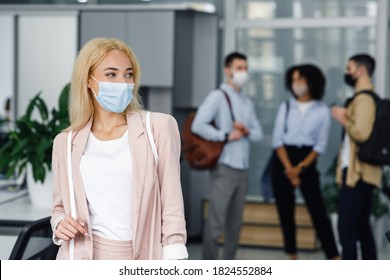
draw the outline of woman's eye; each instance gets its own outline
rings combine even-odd
[[[132,73],[127,73],[126,77],[131,78],[134,76],[134,73],[130,72]]]
[[[109,77],[116,77],[116,74],[114,73],[107,73],[106,76]]]

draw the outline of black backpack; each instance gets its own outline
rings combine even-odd
[[[361,161],[369,163],[375,165],[390,165],[390,99],[382,99],[375,93],[371,91],[362,91],[355,94],[355,97],[360,94],[367,94],[371,96],[374,100],[376,105],[376,112],[374,124],[373,129],[370,136],[367,141],[359,144],[359,149],[358,156]]]

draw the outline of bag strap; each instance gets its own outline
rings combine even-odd
[[[286,102],[286,112],[285,116],[284,129],[284,133],[286,134],[288,130],[287,122],[289,111],[289,109],[290,105],[288,99]]]
[[[357,96],[362,94],[366,94],[370,96],[374,99],[375,104],[377,105],[381,98],[373,91],[368,89],[364,90],[362,90],[358,92],[357,92],[351,97],[346,100],[344,107],[348,107]]]
[[[354,96],[356,96],[360,94],[368,94],[372,96],[372,95],[377,96],[377,95],[373,90],[365,89],[366,90],[362,90],[360,91],[355,93]]]
[[[220,89],[223,93],[228,103],[230,111],[230,113],[233,123],[235,122],[235,118],[233,112],[231,101],[227,93],[224,89],[220,88]]]
[[[69,187],[70,203],[71,213],[71,217],[75,219],[76,221],[76,213],[75,198],[74,185],[73,183],[72,168],[71,150],[72,146],[72,131],[68,131],[67,148],[67,171]],[[69,250],[69,258],[70,260],[74,260],[74,239],[70,239]]]
[[[371,96],[374,100],[375,105],[378,106],[378,104],[381,100],[381,96],[380,98],[379,95],[375,92],[371,90],[363,90],[359,92],[354,95],[356,97],[358,95],[363,94],[367,94]]]
[[[151,147],[154,158],[156,164],[157,166],[158,160],[158,155],[151,128],[151,113],[152,112],[148,111],[146,113],[146,127],[148,139]]]

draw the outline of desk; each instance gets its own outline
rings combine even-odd
[[[28,223],[51,215],[51,208],[41,208],[35,207],[31,204],[29,196],[25,195],[7,203],[0,205],[0,226],[19,226],[21,227]]]
[[[5,204],[22,197],[28,195],[28,193],[27,189],[23,189],[23,190],[10,191],[4,190],[0,190],[0,205],[1,205]]]
[[[21,180],[9,179],[2,179],[4,178],[0,179],[0,188],[3,188],[11,186],[19,186],[22,182]]]

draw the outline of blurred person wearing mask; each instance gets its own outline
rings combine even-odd
[[[359,94],[363,91],[373,91],[372,75],[375,69],[375,60],[370,56],[366,54],[358,54],[349,58],[346,68],[346,72],[344,76],[345,83],[354,89],[354,95],[346,101],[345,107],[335,106],[332,109],[332,115],[335,120],[340,123],[343,128],[343,140],[339,153],[336,177],[336,181],[340,185],[338,221],[338,228],[340,240],[342,247],[342,258],[349,260],[357,259],[357,242],[360,242],[361,253],[362,259],[372,260],[377,259],[377,250],[370,223],[373,190],[381,185],[382,170],[381,166],[369,164],[360,160],[358,156],[359,144],[368,140],[373,128],[375,119],[376,107],[374,99],[368,94]]]
[[[275,122],[272,144],[275,152],[272,174],[272,184],[277,208],[281,224],[284,243],[284,249],[291,259],[297,259],[295,212],[295,189],[298,187],[303,197],[327,259],[340,259],[334,236],[324,203],[320,187],[320,175],[316,166],[318,157],[326,151],[330,126],[330,113],[328,108],[322,101],[326,80],[320,69],[314,65],[305,64],[290,67],[285,73],[285,85],[292,95],[290,99],[280,105]]]
[[[203,259],[218,259],[218,247],[220,235],[224,232],[224,246],[223,259],[231,260],[235,258],[241,229],[243,209],[247,190],[247,171],[249,167],[250,142],[259,142],[262,137],[262,129],[257,117],[251,100],[243,94],[242,89],[248,81],[248,68],[246,56],[238,52],[234,52],[225,57],[224,70],[226,81],[221,84],[220,88],[212,91],[199,107],[192,126],[192,132],[211,141],[226,141],[223,151],[216,166],[211,171],[211,189],[209,199],[208,216],[203,237]],[[231,105],[232,115],[230,111],[228,101],[224,94],[228,96]],[[216,123],[217,128],[211,125],[212,120]]]

